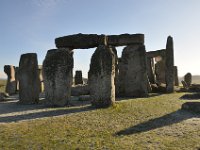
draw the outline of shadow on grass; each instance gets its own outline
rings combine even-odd
[[[38,112],[34,112],[25,114],[14,115],[10,116],[0,116],[0,123],[5,123],[21,121],[32,119],[37,119],[46,117],[50,117],[64,115],[76,113],[88,111],[94,110],[94,108],[90,106],[86,106],[84,107],[66,108],[66,110],[64,106],[63,108],[56,110],[47,110]]]
[[[199,118],[200,118],[200,114],[191,113],[187,111],[181,110],[179,110],[171,113],[158,118],[152,119],[146,122],[130,127],[124,130],[122,130],[116,133],[116,135],[128,135],[140,133],[145,132],[159,128],[166,126],[167,126],[178,123],[180,122],[194,117]]]
[[[190,94],[186,94],[180,97],[181,100],[200,100],[200,93],[194,93]]]

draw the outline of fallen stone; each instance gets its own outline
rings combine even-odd
[[[86,85],[81,84],[79,85],[72,86],[71,91],[71,95],[73,96],[88,95],[89,95],[90,92],[89,85],[86,84]]]
[[[196,113],[200,113],[200,102],[187,102],[183,104],[182,103],[182,108],[181,109],[194,112]]]

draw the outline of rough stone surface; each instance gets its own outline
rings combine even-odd
[[[192,74],[191,73],[187,73],[184,77],[184,81],[187,83],[188,87],[191,85],[192,81]]]
[[[54,49],[48,51],[44,61],[43,64],[43,74],[45,90],[45,99],[46,105],[51,106],[64,106],[69,104],[71,95],[71,89],[73,74],[73,52],[72,52],[68,49]]]
[[[143,44],[144,42],[144,35],[142,34],[130,34],[114,35],[104,36],[106,35],[88,34],[81,34],[81,33],[79,34],[71,35],[57,38],[55,39],[55,43],[57,48],[62,48],[79,49],[92,48],[97,47],[100,45],[121,46],[135,44]],[[105,36],[106,38],[108,43],[104,44],[102,44],[102,42],[104,43]]]
[[[88,73],[88,81],[90,88],[90,92],[92,105],[98,108],[99,107],[108,107],[115,103],[115,85],[114,81],[115,77],[115,55],[111,48],[107,46],[101,45],[95,50],[95,51],[91,58],[90,69]]]
[[[75,73],[75,79],[74,77],[75,81],[75,85],[82,84],[83,84],[82,71],[81,70],[77,70]]]
[[[147,57],[147,73],[149,81],[151,84],[155,84],[155,70],[154,65],[155,67],[154,63],[153,58],[151,58]]]
[[[148,81],[147,74],[146,59],[146,55],[145,46],[140,44],[135,44],[137,45],[132,45],[125,47],[122,53],[122,58],[121,58],[119,74],[120,86],[120,92],[121,96],[132,97],[144,97],[148,96]]]
[[[166,61],[165,65],[166,63],[165,70],[165,77],[166,79],[165,78],[166,84],[166,91],[167,93],[171,93],[174,92],[174,52],[173,43],[173,39],[170,35],[167,39],[166,50]]]
[[[174,84],[175,86],[179,86],[179,81],[178,74],[178,70],[177,66],[174,66]]]
[[[22,104],[29,104],[38,103],[39,99],[40,86],[39,82],[38,71],[38,67],[37,54],[33,53],[27,53],[29,54],[25,54],[21,55],[20,61],[19,64],[19,69],[18,73],[19,77],[19,102]]]
[[[71,91],[71,95],[73,96],[88,95],[89,95],[90,92],[89,85],[86,84],[86,85],[81,84],[79,85],[72,86]]]
[[[5,65],[4,67],[4,71],[7,75],[7,79],[6,90],[5,88],[6,93],[8,93],[10,95],[15,94],[17,89],[16,90],[17,86],[16,88],[17,83],[16,85],[15,74],[15,67],[11,65]]]
[[[40,84],[40,92],[44,92],[44,88],[43,75],[42,70],[43,72],[42,65],[39,65],[38,68],[38,73]]]
[[[156,79],[156,83],[161,84],[163,83],[164,85],[166,83],[165,78],[165,58],[161,56],[159,56],[160,58],[159,62],[158,60],[157,63],[155,65],[155,71]]]

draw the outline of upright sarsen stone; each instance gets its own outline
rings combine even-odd
[[[174,84],[175,86],[179,86],[179,81],[178,74],[178,70],[177,66],[174,66]]]
[[[166,87],[166,91],[167,93],[171,93],[174,92],[174,54],[173,43],[173,39],[170,35],[167,39],[166,50],[166,60],[165,73]]]
[[[75,78],[74,76],[75,84],[75,85],[82,84],[83,84],[82,71],[81,70],[77,70],[75,73]]]
[[[135,44],[137,45],[132,45],[125,47],[122,53],[122,56],[120,64],[121,68],[123,67],[123,70],[119,70],[124,73],[119,73],[121,78],[123,74],[123,76],[124,80],[120,81],[120,93],[127,97],[144,97],[148,96],[148,81],[147,74],[146,55],[145,46],[141,44]]]
[[[64,106],[69,104],[71,95],[71,89],[73,74],[73,53],[72,51],[68,49],[62,48],[63,49],[58,49],[48,50],[47,54],[43,63],[43,75],[44,81],[45,93],[46,105],[53,106]]]
[[[39,100],[40,86],[39,78],[38,73],[38,65],[37,54],[35,53],[29,53],[21,55],[21,56],[19,64],[18,76],[19,82],[19,102],[23,104],[29,104],[38,103]]]
[[[104,45],[100,45],[95,51],[91,59],[90,69],[88,73],[88,80],[90,88],[90,92],[92,103],[92,105],[98,108],[99,107],[108,107],[115,103],[115,98],[115,55],[113,51],[112,52],[112,48]]]
[[[7,82],[5,92],[9,94],[10,95],[15,94],[17,89],[15,88],[17,88],[17,84],[15,78],[15,67],[11,65],[5,65],[4,67],[4,71],[7,75]]]

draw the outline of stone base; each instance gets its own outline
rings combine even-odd
[[[182,103],[182,108],[181,109],[190,111],[198,113],[200,113],[200,102],[187,102],[183,104]]]

